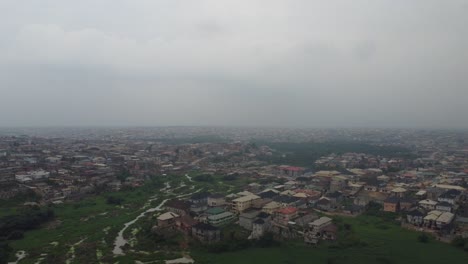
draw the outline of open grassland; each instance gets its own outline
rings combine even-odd
[[[417,238],[420,233],[403,229],[396,225],[371,216],[361,216],[354,218],[339,218],[338,223],[343,224],[350,224],[353,231],[354,243],[323,243],[315,247],[307,246],[300,242],[284,243],[280,247],[264,248],[252,248],[240,251],[212,254],[199,250],[192,253],[196,263],[205,264],[213,264],[217,263],[230,264],[241,263],[250,264],[300,264],[304,263],[345,264],[355,263],[360,264],[371,264],[380,263],[384,264],[411,263],[431,264],[450,263],[468,263],[468,253],[447,244],[432,240],[427,243],[418,242]]]

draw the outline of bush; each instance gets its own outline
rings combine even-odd
[[[258,247],[265,248],[279,246],[280,244],[279,242],[274,239],[274,235],[271,233],[265,233],[261,238],[256,241],[254,245]]]
[[[455,239],[450,243],[454,246],[463,248],[467,242],[468,239],[463,239],[462,237],[458,236],[457,237],[453,238]]]
[[[214,182],[214,179],[212,175],[206,174],[201,174],[203,175],[198,175],[193,178],[193,180],[200,182]]]
[[[18,240],[23,238],[24,237],[24,233],[23,232],[18,230],[13,230],[15,231],[12,231],[9,235],[7,239],[10,240]]]
[[[22,237],[22,231],[30,230],[35,228],[44,223],[50,220],[54,217],[54,212],[50,209],[41,210],[39,209],[33,209],[21,213],[21,214],[2,217],[0,220],[0,237],[7,237],[13,239],[18,239]]]
[[[112,196],[108,196],[106,201],[108,205],[109,204],[116,205],[121,205],[124,200],[121,198]]]
[[[12,248],[5,242],[4,241],[0,241],[0,263],[7,263],[9,256],[12,252]]]
[[[422,243],[426,243],[429,242],[429,236],[425,234],[422,234],[418,236],[418,241]]]

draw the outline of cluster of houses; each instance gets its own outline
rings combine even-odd
[[[207,192],[197,193],[185,200],[176,199],[168,201],[165,205],[165,212],[159,215],[153,230],[158,233],[164,234],[171,231],[178,230],[192,236],[196,240],[208,243],[221,241],[221,228],[229,224],[236,224],[249,231],[248,239],[258,239],[268,232],[273,233],[276,237],[285,239],[302,238],[306,243],[315,244],[321,240],[335,240],[337,235],[337,228],[333,223],[331,218],[318,216],[314,209],[308,206],[309,198],[316,199],[320,196],[320,192],[295,188],[286,189],[282,186],[277,186],[254,193],[246,190],[241,192],[227,195],[206,193]],[[249,187],[259,188],[255,183]]]
[[[436,231],[442,234],[453,234],[459,231],[464,234],[468,234],[466,228],[468,210],[466,196],[466,189],[460,185],[426,182],[424,175],[417,174],[420,181],[402,181],[402,176],[417,172],[405,171],[392,175],[384,175],[382,170],[376,168],[362,169],[349,169],[347,173],[342,171],[328,170],[310,172],[303,168],[287,166],[279,166],[274,170],[276,182],[254,181],[244,187],[243,191],[237,193],[225,194],[198,193],[186,200],[171,200],[166,205],[166,213],[161,215],[154,230],[166,229],[168,225],[160,221],[171,221],[171,229],[180,229],[192,235],[195,239],[205,242],[213,242],[221,240],[221,227],[230,224],[236,224],[249,231],[249,239],[259,239],[267,232],[284,239],[303,239],[305,243],[315,244],[322,240],[334,240],[337,236],[337,229],[331,218],[318,216],[322,213],[329,215],[337,214],[354,215],[364,212],[371,203],[381,204],[383,212],[403,213],[405,226],[412,226],[423,230]],[[369,178],[375,179],[369,182]]]
[[[256,239],[268,232],[284,238],[303,238],[306,243],[316,243],[322,239],[335,239],[336,227],[330,218],[320,217],[316,212],[355,215],[364,212],[371,202],[381,204],[384,211],[403,214],[406,225],[426,230],[468,233],[468,203],[465,190],[468,186],[468,159],[467,140],[460,140],[460,135],[438,132],[424,133],[385,131],[371,133],[355,131],[348,131],[339,137],[364,138],[379,145],[410,146],[417,157],[387,157],[362,153],[351,153],[332,154],[321,157],[311,164],[312,168],[270,164],[264,160],[276,151],[266,146],[257,146],[246,142],[169,144],[155,139],[175,140],[174,135],[181,137],[201,135],[203,129],[190,128],[176,133],[171,129],[140,129],[105,131],[88,131],[53,137],[13,136],[0,136],[0,199],[7,199],[31,189],[40,196],[43,203],[80,199],[99,190],[118,190],[128,187],[139,187],[152,175],[183,174],[195,170],[218,175],[241,176],[249,179],[250,183],[241,192],[228,194],[212,193],[197,193],[188,199],[167,201],[165,213],[158,216],[155,232],[179,230],[188,234],[201,241],[212,242],[221,239],[220,227],[228,224],[236,223],[250,232],[249,238]],[[255,134],[274,139],[294,137],[321,140],[331,137],[325,132],[304,133],[278,132],[260,130],[247,133],[237,131],[228,133],[235,141]],[[213,133],[220,132],[214,128]]]
[[[63,202],[67,200],[78,200],[97,191],[108,190],[118,191],[123,188],[142,186],[149,176],[171,174],[183,174],[195,169],[203,168],[209,170],[213,163],[212,159],[229,156],[234,153],[242,153],[251,148],[247,143],[203,143],[175,145],[143,140],[132,134],[117,135],[112,136],[116,140],[109,140],[109,136],[52,137],[12,136],[0,136],[0,199],[8,199],[29,191],[35,192],[40,199],[41,204]],[[269,148],[251,149],[247,155],[254,153],[268,153]]]

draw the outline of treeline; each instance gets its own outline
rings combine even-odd
[[[208,182],[210,183],[215,181],[214,177],[212,175],[208,174],[202,174],[200,175],[194,176],[193,179],[194,180],[198,182]]]
[[[54,218],[54,212],[51,208],[44,209],[31,209],[16,215],[5,216],[0,219],[0,238],[7,240],[21,239],[23,236],[23,232],[29,230],[33,229],[46,222]]]
[[[378,155],[386,157],[390,157],[413,158],[414,156],[409,149],[395,146],[378,146],[360,142],[337,141],[335,142],[306,142],[302,143],[284,142],[267,142],[257,141],[256,145],[266,145],[277,151],[276,155],[262,157],[263,160],[274,164],[285,164],[308,167],[312,166],[315,161],[321,157],[327,155],[334,153],[339,154],[343,154],[348,152],[363,153],[374,155]]]
[[[30,230],[36,228],[42,224],[54,218],[54,212],[51,208],[45,209],[33,208],[15,215],[5,216],[0,219],[0,263],[7,263],[9,257],[12,253],[12,249],[7,242],[10,240],[15,240],[23,238],[25,231]]]

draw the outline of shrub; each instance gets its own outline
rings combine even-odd
[[[422,234],[418,236],[418,241],[422,243],[426,243],[429,242],[429,236],[425,234]]]
[[[106,204],[121,205],[123,201],[123,200],[124,199],[112,196],[108,196],[106,202],[108,203]]]

